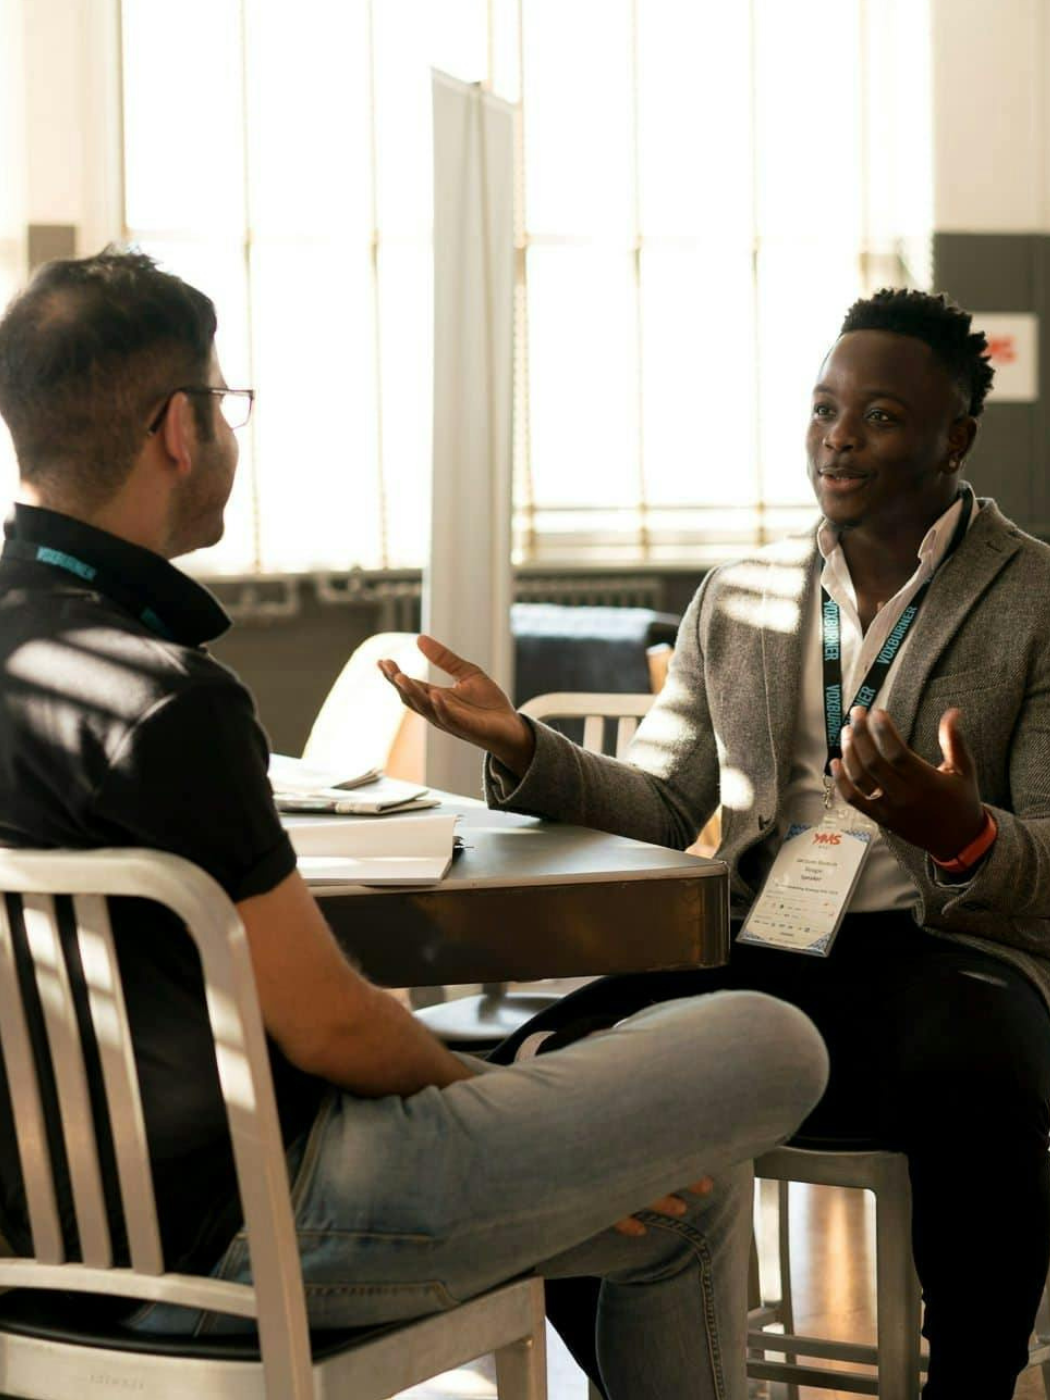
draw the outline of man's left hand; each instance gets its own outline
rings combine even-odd
[[[938,729],[943,762],[935,768],[906,746],[886,710],[856,707],[850,711],[850,724],[842,732],[842,759],[832,761],[832,773],[841,798],[879,824],[940,860],[951,860],[978,836],[985,822],[973,758],[961,731],[961,711],[955,707],[944,712]]]

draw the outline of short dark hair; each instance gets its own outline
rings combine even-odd
[[[0,411],[11,432],[22,478],[96,505],[108,500],[125,480],[145,439],[149,408],[178,386],[207,380],[217,318],[212,300],[138,251],[110,246],[94,257],[46,263],[10,304],[0,323]],[[209,398],[193,396],[198,427],[210,436]]]
[[[937,359],[960,389],[967,403],[969,414],[977,418],[982,412],[985,398],[994,378],[994,369],[989,360],[987,340],[983,332],[971,332],[972,316],[943,294],[931,294],[915,290],[881,289],[871,297],[854,302],[847,313],[839,334],[862,330],[885,330],[919,339],[929,346]]]

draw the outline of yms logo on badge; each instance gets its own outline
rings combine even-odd
[[[841,840],[841,833],[832,831],[818,830],[813,834],[813,844],[824,846],[836,846],[840,844]]]

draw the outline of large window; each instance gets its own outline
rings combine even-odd
[[[519,279],[515,426],[515,542],[520,561],[700,561],[777,532],[811,515],[800,450],[808,390],[821,355],[852,298],[880,283],[926,282],[930,217],[930,100],[925,5],[919,0],[770,0],[720,5],[669,0],[297,0],[123,0],[126,234],[215,296],[221,316],[220,350],[230,384],[254,383],[260,398],[223,544],[199,558],[202,567],[238,572],[419,565],[424,557],[431,425],[430,65],[485,83],[523,106],[519,157],[523,218]]]

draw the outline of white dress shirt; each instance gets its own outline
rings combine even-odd
[[[909,603],[941,563],[955,530],[963,505],[961,497],[930,527],[918,550],[918,567],[901,589],[881,607],[865,635],[862,631],[854,587],[836,530],[825,520],[818,529],[817,544],[824,562],[820,583],[840,608],[843,708],[849,707],[867,672]],[[824,817],[824,771],[827,758],[824,711],[823,649],[821,623],[821,591],[817,588],[804,623],[802,684],[789,782],[780,811],[778,836],[782,842],[791,823],[819,824]],[[910,909],[918,897],[914,886],[877,831],[849,905],[850,913]],[[921,631],[922,609],[898,651],[874,703],[887,708],[897,672],[906,662],[915,632]],[[979,508],[975,499],[969,526],[976,520]]]

